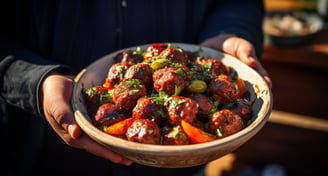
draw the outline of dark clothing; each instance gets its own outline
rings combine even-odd
[[[50,0],[46,1],[38,0],[23,1],[17,0],[8,2],[1,2],[0,57],[0,97],[1,135],[4,135],[1,147],[1,158],[7,163],[8,173],[41,167],[48,168],[55,167],[54,162],[65,162],[70,165],[75,162],[89,167],[78,166],[74,169],[83,171],[108,169],[108,174],[112,173],[111,167],[118,167],[130,170],[135,167],[118,166],[87,153],[69,147],[53,132],[48,124],[41,118],[34,118],[43,114],[39,106],[38,90],[44,76],[50,71],[56,69],[61,72],[74,74],[95,60],[116,50],[128,47],[159,42],[178,42],[198,44],[208,38],[223,32],[228,33],[233,33],[251,42],[255,46],[257,57],[261,58],[262,44],[262,19],[264,12],[262,1],[258,0],[153,0],[97,0],[93,1],[79,0]],[[159,175],[168,171],[155,171]],[[99,163],[96,166],[88,163]]]

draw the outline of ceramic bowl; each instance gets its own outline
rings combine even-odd
[[[324,25],[323,19],[316,13],[311,12],[297,11],[269,11],[266,15],[263,22],[263,29],[267,42],[279,46],[294,46],[298,45],[303,44],[310,40],[318,33],[323,29]]]
[[[136,163],[148,166],[170,168],[177,168],[188,167],[205,164],[211,161],[219,158],[235,150],[245,143],[260,131],[265,124],[271,112],[272,106],[272,92],[263,78],[256,72],[235,58],[231,56],[212,49],[190,44],[176,43],[172,43],[172,47],[179,47],[185,50],[194,51],[199,51],[201,56],[205,56],[220,59],[223,63],[236,69],[240,77],[245,80],[247,88],[251,93],[251,99],[255,101],[253,107],[252,123],[240,131],[230,136],[207,143],[176,146],[152,145],[132,142],[109,135],[103,132],[93,125],[90,117],[87,112],[85,103],[82,92],[86,88],[102,84],[110,67],[114,62],[113,58],[120,52],[127,50],[134,50],[138,47],[127,48],[107,55],[94,62],[83,70],[75,77],[72,101],[72,107],[74,111],[76,121],[83,131],[93,139],[102,145]],[[150,45],[137,46],[144,50]]]

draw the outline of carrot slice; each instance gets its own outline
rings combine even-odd
[[[244,80],[239,77],[237,79],[237,84],[239,89],[239,93],[237,97],[237,98],[241,98],[244,94],[246,91],[246,86]]]
[[[133,120],[132,118],[129,118],[125,119],[116,123],[111,125],[104,128],[104,132],[108,134],[115,135],[121,135],[125,134],[128,128],[132,124]]]
[[[181,125],[183,130],[190,139],[195,143],[200,144],[198,143],[203,143],[213,141],[219,139],[213,135],[202,130],[194,126],[193,126],[189,123],[184,120],[181,120]]]

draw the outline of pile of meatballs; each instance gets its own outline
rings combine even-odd
[[[106,133],[126,140],[145,144],[166,145],[184,145],[208,142],[220,139],[238,132],[244,128],[250,123],[252,114],[252,103],[249,99],[249,92],[245,86],[245,82],[232,67],[228,67],[216,58],[201,57],[198,52],[187,51],[178,47],[174,47],[169,43],[154,43],[144,51],[139,48],[121,52],[114,58],[116,62],[109,68],[107,76],[102,85],[97,85],[83,90],[88,112],[96,127]]]

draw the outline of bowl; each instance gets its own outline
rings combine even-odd
[[[324,23],[322,18],[318,14],[313,12],[295,11],[268,11],[264,18],[263,25],[263,30],[267,41],[273,45],[282,46],[293,46],[305,43],[314,37],[317,33],[323,29]]]
[[[266,81],[255,71],[232,56],[212,49],[191,44],[179,43],[172,43],[172,47],[179,47],[185,50],[192,51],[199,51],[201,56],[211,57],[219,59],[225,64],[234,68],[238,73],[241,78],[245,80],[247,88],[251,93],[251,100],[254,100],[252,120],[253,122],[240,131],[232,135],[210,142],[200,144],[180,145],[155,145],[132,142],[109,135],[103,132],[93,125],[90,117],[87,112],[86,106],[82,92],[86,88],[102,84],[107,74],[109,68],[114,62],[114,57],[120,52],[128,50],[134,50],[139,47],[144,51],[151,44],[128,48],[107,55],[94,62],[83,70],[75,77],[74,82],[72,101],[72,106],[76,121],[83,131],[94,140],[102,145],[136,163],[148,166],[168,168],[178,168],[195,166],[205,164],[221,157],[235,150],[245,143],[261,130],[265,124],[271,112],[272,106],[272,93]]]

